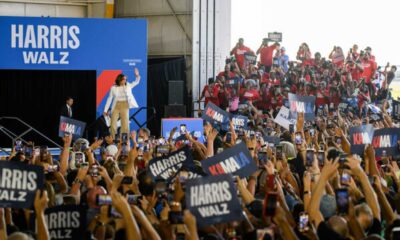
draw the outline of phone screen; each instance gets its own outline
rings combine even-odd
[[[185,124],[181,124],[180,127],[180,132],[181,134],[185,134],[187,129],[186,130],[186,125]]]
[[[351,178],[351,176],[347,173],[343,172],[340,176],[340,181],[342,185],[346,185],[346,186],[350,184]]]
[[[348,190],[344,188],[342,188],[336,190],[336,201],[337,205],[338,213],[342,214],[346,214],[348,213],[349,201],[349,197]]]
[[[227,132],[226,137],[226,142],[229,143],[231,142],[232,136],[231,132]]]
[[[311,166],[313,165],[314,157],[314,150],[310,149],[307,149],[306,154],[306,166]]]
[[[110,195],[100,194],[96,196],[96,201],[97,205],[101,206],[102,205],[110,205],[112,204],[112,200]]]
[[[298,133],[295,134],[295,144],[302,144],[302,134],[298,132]]]
[[[292,134],[294,131],[294,124],[289,124],[289,132]]]
[[[278,160],[282,159],[282,156],[283,146],[279,145],[277,146],[276,147],[276,156]]]
[[[317,159],[318,157],[318,162],[320,166],[323,166],[325,161],[325,152],[320,150],[319,152],[318,150]]]
[[[300,232],[304,232],[308,230],[309,228],[308,226],[309,218],[308,214],[304,212],[302,212],[301,214],[300,212],[299,221],[299,230]]]
[[[267,153],[265,152],[258,152],[258,155],[257,155],[259,162],[260,165],[262,165],[266,164],[267,162],[268,156],[267,158]],[[263,166],[261,167],[264,168]]]

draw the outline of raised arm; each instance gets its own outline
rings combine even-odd
[[[135,76],[136,78],[134,79],[136,80],[130,83],[128,83],[130,88],[132,88],[139,84],[140,82],[140,78],[141,80],[140,74],[138,68],[135,68],[134,70]]]
[[[37,190],[34,203],[34,206],[36,214],[36,218],[37,238],[39,240],[45,240],[50,239],[48,230],[45,219],[44,212],[44,211],[49,200],[46,191],[43,191],[41,196],[41,190]]]

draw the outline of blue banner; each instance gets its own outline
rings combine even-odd
[[[186,169],[195,169],[195,167],[190,149],[187,147],[185,147],[173,152],[166,156],[156,157],[149,161],[148,166],[148,171],[154,180],[158,179],[162,179],[168,181],[177,174],[184,165]]]
[[[70,118],[62,116],[60,117],[59,132],[59,137],[63,137],[67,134],[71,134],[74,141],[75,140],[79,138],[82,137],[83,134],[87,123]]]
[[[183,128],[199,141],[199,142],[204,143],[203,128],[203,119],[199,118],[170,118],[168,119],[162,119],[161,122],[162,132],[162,136],[166,139],[168,139],[171,131],[174,127],[178,128],[173,137],[173,140],[179,139],[184,133]]]
[[[43,167],[39,166],[26,164],[21,162],[0,161],[0,179],[3,179],[0,182],[0,207],[9,208],[31,208],[33,205],[35,199],[36,191],[43,188],[44,182],[44,172]]]
[[[375,150],[375,152],[376,156],[380,156],[385,155],[384,153],[386,152],[386,156],[390,156],[390,155],[394,156],[399,154],[399,145],[398,141],[400,140],[400,128],[386,128],[382,129],[378,129],[374,131],[374,133],[372,141],[372,145]]]
[[[240,176],[241,178],[249,176],[257,170],[257,167],[255,162],[251,156],[246,144],[242,142],[226,150],[221,153],[202,161],[201,162],[203,170],[208,174],[214,176],[224,174],[231,174],[235,176]]]
[[[351,152],[363,156],[364,151],[365,147],[366,144],[370,144],[372,141],[374,130],[373,126],[370,124],[366,125],[364,125],[357,127],[351,127],[349,130],[351,148]]]
[[[141,77],[140,82],[132,91],[139,107],[147,107],[147,21],[143,19],[105,19],[83,18],[59,18],[37,17],[0,17],[0,52],[4,57],[0,58],[0,69],[82,70],[96,70],[97,74],[96,109],[97,117],[102,115],[108,94],[118,74],[124,74],[128,76],[128,82],[134,81],[134,67],[139,69]],[[146,111],[141,111],[136,117],[140,123],[146,121]],[[134,113],[138,109],[130,109],[130,115]],[[131,128],[137,128],[137,126],[131,123]]]
[[[297,119],[297,113],[301,112],[304,113],[304,117],[306,121],[310,121],[314,120],[315,116],[314,108],[315,104],[315,96],[300,96],[295,94],[289,93],[290,116],[290,118],[295,119]]]
[[[242,219],[242,210],[237,195],[237,190],[232,179],[232,175],[226,174],[227,175],[212,176],[197,178],[186,182],[186,193],[185,195],[186,205],[189,210],[196,218],[197,223],[199,227],[220,223],[229,222]]]
[[[226,129],[227,124],[229,127],[230,114],[227,112],[221,109],[217,106],[211,102],[209,102],[204,110],[202,114],[202,118],[207,121],[211,123],[213,127],[219,130],[223,130]]]

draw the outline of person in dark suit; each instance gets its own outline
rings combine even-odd
[[[61,107],[60,115],[65,117],[72,118],[74,117],[72,108],[73,102],[74,101],[72,97],[67,97],[66,100],[66,104]]]

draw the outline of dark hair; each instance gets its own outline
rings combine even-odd
[[[125,76],[124,74],[120,74],[116,77],[115,84],[115,85],[119,86],[122,80]]]

